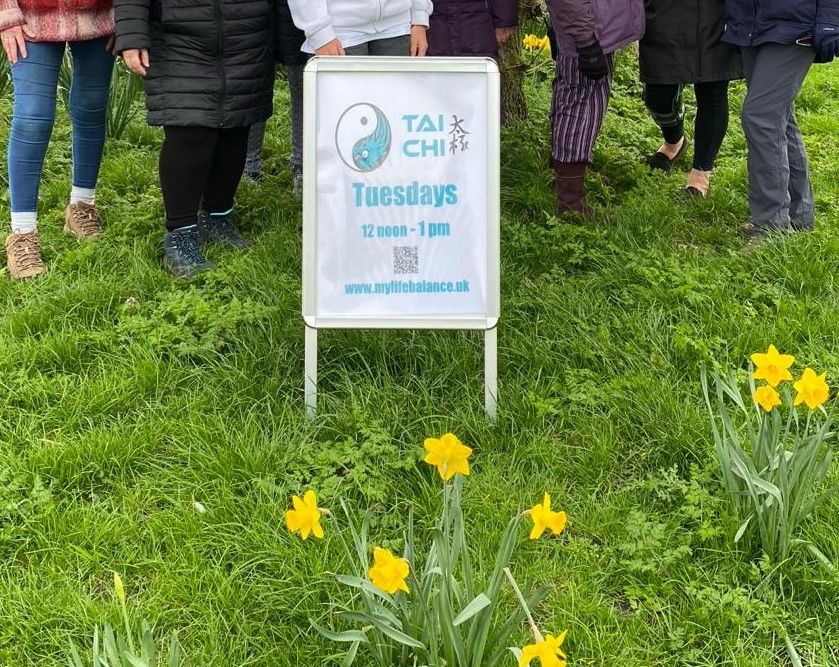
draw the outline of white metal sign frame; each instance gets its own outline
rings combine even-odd
[[[485,407],[488,417],[495,419],[497,406],[497,326],[500,315],[500,72],[492,59],[471,58],[317,57],[310,60],[304,75],[304,171],[303,222],[303,291],[302,307],[305,326],[305,398],[308,418],[315,418],[317,405],[318,361],[318,329],[406,329],[481,330],[485,332]],[[317,191],[318,151],[317,79],[319,74],[324,72],[361,73],[399,73],[409,77],[414,73],[452,73],[485,75],[487,83],[486,118],[486,264],[486,312],[480,316],[451,314],[407,316],[317,316],[318,279],[318,195]]]

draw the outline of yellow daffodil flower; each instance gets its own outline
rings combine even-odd
[[[550,495],[546,492],[544,496],[542,504],[536,505],[526,512],[530,516],[533,521],[533,527],[530,534],[530,539],[535,540],[540,538],[546,530],[550,530],[555,536],[561,534],[565,529],[567,521],[567,516],[565,512],[556,512],[551,510],[551,500]]]
[[[566,667],[566,656],[562,650],[561,647],[567,633],[563,632],[559,637],[555,637],[549,634],[546,638],[533,644],[524,647],[519,661],[519,667],[527,667],[533,660],[538,658],[542,667]]]
[[[465,445],[453,434],[448,433],[439,438],[427,438],[424,443],[426,454],[424,462],[436,467],[442,479],[447,481],[457,474],[467,476],[471,473],[468,460],[472,453],[472,449]]]
[[[318,507],[316,493],[310,490],[305,493],[302,499],[296,495],[292,496],[293,509],[286,512],[285,518],[288,530],[293,533],[299,533],[303,540],[307,540],[310,534],[319,539],[324,538],[324,532],[321,523],[322,512]]]
[[[114,582],[114,587],[116,596],[120,603],[124,605],[126,601],[126,597],[124,588],[122,580],[120,576],[117,572],[113,572]]]
[[[523,38],[522,42],[525,49],[547,51],[550,47],[550,42],[547,36],[540,38],[534,34],[528,34]]]
[[[795,361],[794,356],[780,354],[774,345],[770,345],[767,353],[756,353],[751,356],[752,361],[756,367],[753,377],[759,380],[766,380],[770,386],[775,387],[782,381],[787,380],[792,380],[792,375],[789,369]]]
[[[826,372],[819,376],[810,368],[806,368],[801,377],[793,386],[798,392],[794,400],[794,405],[798,406],[804,403],[813,411],[828,400],[830,391],[826,379]]]
[[[403,558],[398,558],[389,550],[377,547],[374,550],[374,563],[368,573],[371,582],[379,589],[391,595],[395,594],[399,590],[409,593],[409,589],[405,581],[411,571],[408,562]]]
[[[771,412],[775,407],[781,405],[782,403],[780,396],[776,390],[772,387],[767,385],[756,389],[753,397],[755,402],[767,413]]]

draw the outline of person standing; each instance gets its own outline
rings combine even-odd
[[[292,149],[290,159],[292,178],[292,191],[298,198],[302,193],[303,159],[303,73],[309,56],[301,50],[306,35],[294,25],[287,0],[275,0],[274,4],[275,10],[274,31],[277,61],[284,66],[288,83],[290,96],[291,144]],[[258,181],[262,173],[262,164],[263,148],[266,124],[261,122],[253,125],[250,130],[248,155],[246,160],[245,173],[251,180]]]
[[[8,151],[8,168],[11,205],[11,233],[5,241],[8,272],[13,279],[32,278],[44,272],[37,221],[37,206],[44,162],[55,119],[58,81],[65,50],[69,47],[73,57],[73,72],[69,101],[72,130],[72,186],[69,203],[65,211],[65,230],[84,241],[103,233],[103,222],[95,203],[96,189],[106,136],[107,108],[114,60],[110,48],[114,25],[111,0],[76,0],[70,5],[64,0],[0,0],[0,39],[11,69],[14,92]]]
[[[428,48],[427,30],[433,7],[430,0],[294,0],[288,0],[294,22],[306,35],[303,51],[320,56],[425,56]]]
[[[116,47],[130,69],[145,78],[148,123],[164,127],[164,140],[160,157],[160,177],[166,215],[166,232],[164,238],[164,264],[175,276],[186,277],[211,266],[201,250],[201,244],[216,242],[240,248],[250,245],[235,228],[232,219],[235,194],[244,170],[250,126],[271,116],[274,78],[274,48],[272,36],[272,1],[264,0],[115,0]]]
[[[546,0],[550,16],[557,38],[556,71],[551,112],[552,124],[552,164],[554,171],[557,214],[575,212],[587,216],[591,215],[585,192],[585,176],[593,157],[593,147],[602,125],[609,102],[614,64],[614,53],[623,46],[641,38],[644,33],[645,18],[643,0],[602,0],[596,3],[585,0]]]
[[[498,47],[512,36],[518,25],[518,0],[435,0],[428,33],[428,56],[464,56],[487,57],[498,60]]]
[[[694,155],[684,192],[692,196],[707,197],[713,167],[727,132],[729,117],[729,81],[742,78],[742,66],[739,49],[721,41],[725,25],[725,0],[646,0],[646,33],[640,44],[640,70],[646,106],[661,130],[665,143],[647,160],[650,167],[669,173],[674,163],[687,153],[689,143],[684,130],[685,115],[682,96],[684,86],[693,84],[696,100],[696,115],[694,127]]]
[[[747,90],[741,119],[747,142],[748,154],[749,200],[751,222],[741,228],[741,235],[749,239],[760,239],[774,232],[809,230],[814,227],[814,197],[810,179],[808,159],[795,113],[795,100],[813,63],[828,63],[839,54],[839,0],[726,0],[726,26],[723,41],[741,47]]]

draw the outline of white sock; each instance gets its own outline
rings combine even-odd
[[[72,186],[70,198],[70,204],[83,203],[93,205],[95,201],[95,189],[81,188],[74,186]]]
[[[25,234],[37,231],[37,212],[11,212],[11,224],[12,232],[16,234]]]

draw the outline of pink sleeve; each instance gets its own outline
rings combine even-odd
[[[23,14],[18,5],[17,0],[0,0],[0,30],[4,30],[16,26],[23,25],[25,21]]]

